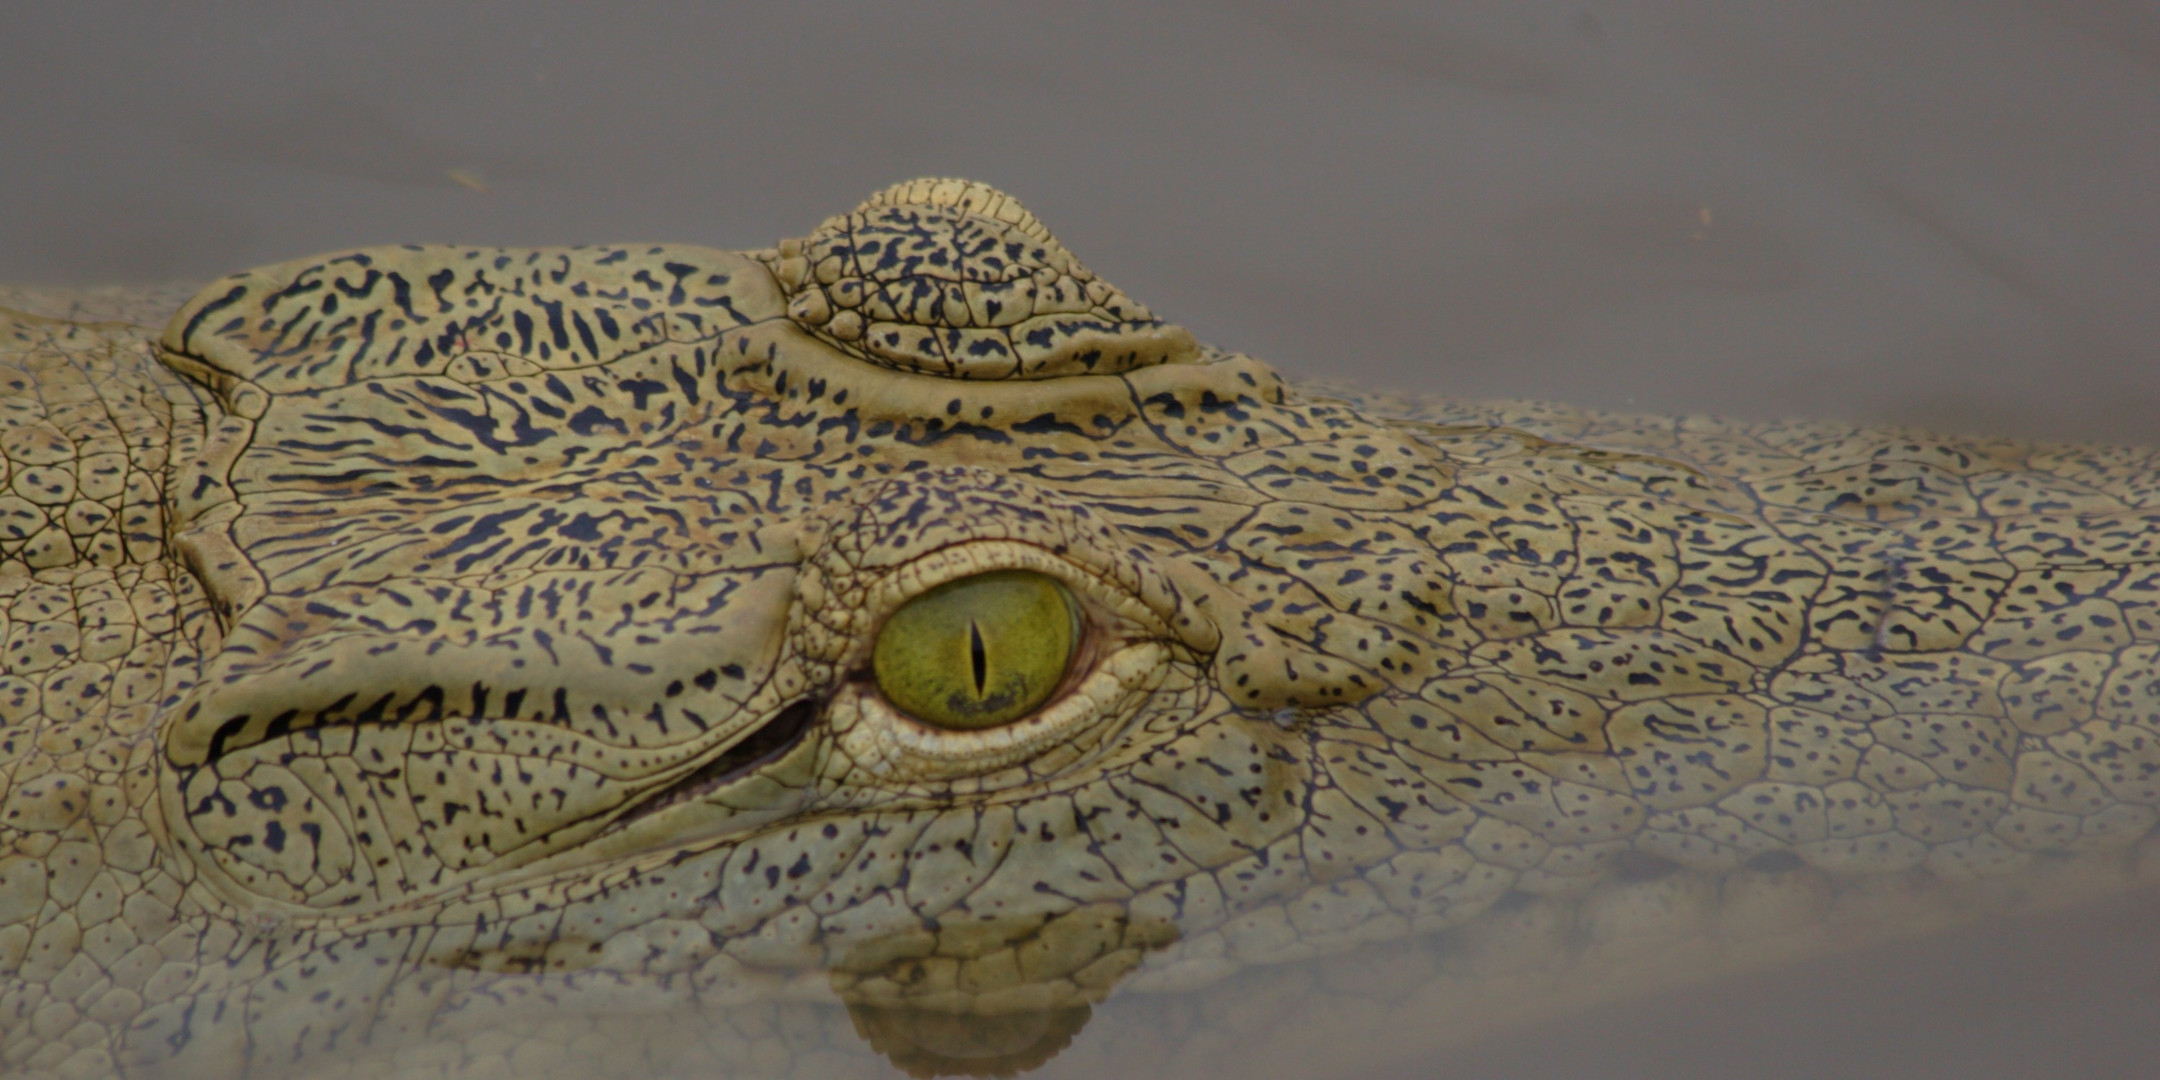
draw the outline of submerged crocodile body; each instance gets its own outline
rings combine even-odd
[[[739,254],[670,245],[561,249],[377,248],[250,271],[180,300],[149,293],[10,294],[0,318],[0,614],[0,1070],[12,1076],[654,1073],[636,1025],[687,1011],[713,1025],[696,1052],[728,1074],[820,1073],[820,1035],[725,1019],[814,1001],[919,1072],[940,1017],[1013,1017],[1025,1036],[978,1052],[987,1071],[1039,1063],[1106,994],[1200,987],[1231,973],[1555,911],[1577,951],[1624,922],[1611,898],[1708,919],[1746,893],[1819,908],[1864,883],[1980,880],[2060,864],[2129,883],[2160,803],[2160,472],[2154,452],[1400,398],[1286,384],[1256,360],[1203,347],[1087,271],[1009,196],[962,181],[913,181],[772,250]],[[989,580],[1033,582],[1039,617],[967,598]]]

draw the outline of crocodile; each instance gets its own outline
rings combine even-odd
[[[2155,451],[1416,397],[1286,381],[1253,357],[1205,346],[1088,270],[1012,197],[978,182],[899,183],[799,239],[747,253],[671,244],[518,249],[414,244],[351,251],[251,270],[201,288],[0,293],[0,1070],[10,1075],[828,1075],[862,1070],[865,1044],[919,1075],[1039,1066],[1113,996],[1194,994],[1242,975],[1351,956],[1374,971],[1434,940],[1545,941],[1578,960],[1645,924],[1704,926],[1750,905],[1821,924],[1834,912],[1996,880],[2118,890],[2147,885],[2160,797],[2160,464]]]

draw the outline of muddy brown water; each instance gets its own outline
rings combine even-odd
[[[336,247],[411,239],[530,244],[652,239],[748,248],[799,233],[890,181],[923,173],[980,177],[1021,196],[1092,268],[1206,340],[1254,353],[1288,372],[1462,396],[1527,396],[1649,411],[1822,417],[2028,437],[2127,442],[2160,441],[2160,8],[2133,0],[1751,4],[1471,0],[1454,4],[918,5],[374,5],[300,10],[269,4],[0,7],[0,281],[62,284],[186,280]],[[2160,1043],[2160,944],[2153,902],[2133,897],[1615,1001],[1400,1065],[1402,1076],[2150,1076]],[[1081,1038],[1115,1038],[1115,1004]],[[1337,1075],[1323,1053],[1305,1073]]]

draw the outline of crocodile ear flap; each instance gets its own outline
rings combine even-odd
[[[517,587],[413,579],[270,596],[244,614],[225,648],[161,720],[161,802],[174,845],[192,858],[209,886],[237,900],[291,905],[295,910],[365,912],[407,902],[572,849],[608,828],[624,810],[744,739],[780,707],[770,679],[795,582],[792,570],[775,568],[687,578],[652,570],[618,573],[599,584],[580,574],[527,576]],[[622,631],[600,643],[585,635],[584,606],[624,614]],[[414,599],[432,594],[439,620],[417,612]],[[519,616],[519,596],[542,598]]]
[[[925,179],[901,183],[874,195],[851,213],[830,218],[809,236],[761,253],[787,296],[788,314],[797,324],[860,359],[896,370],[970,380],[1038,379],[1091,374],[1118,374],[1159,364],[1196,362],[1201,350],[1188,330],[1159,320],[1147,308],[1087,270],[1016,199],[986,185],[959,180]]]
[[[465,383],[591,368],[669,343],[695,342],[780,313],[782,304],[770,278],[756,263],[732,253],[682,245],[512,249],[411,245],[370,248],[285,262],[227,277],[198,294],[175,315],[161,338],[166,364],[212,389],[228,410],[250,418],[262,414],[262,396],[322,390],[400,376],[424,376]]]

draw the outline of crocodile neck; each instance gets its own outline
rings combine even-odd
[[[156,293],[120,293],[106,310],[86,310],[80,292],[61,308],[19,289],[0,295],[0,631],[6,656],[0,682],[0,990],[0,1031],[65,1021],[81,1037],[49,1042],[0,1068],[95,1073],[107,1041],[153,995],[158,972],[192,956],[202,916],[165,851],[156,796],[154,718],[214,631],[208,605],[194,577],[171,560],[163,508],[169,475],[202,440],[207,421],[202,396],[154,361],[154,325],[168,309]]]

